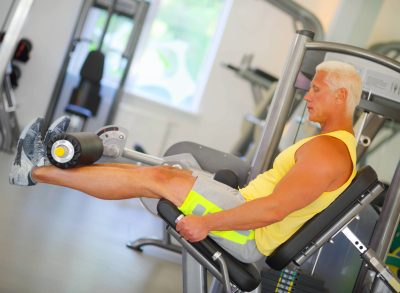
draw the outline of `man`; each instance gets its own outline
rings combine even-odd
[[[36,183],[46,183],[72,188],[102,199],[124,199],[136,197],[164,198],[170,200],[187,216],[177,223],[177,230],[188,240],[194,242],[202,240],[208,235],[241,261],[253,262],[270,253],[293,234],[309,219],[327,207],[350,184],[356,173],[356,143],[352,127],[352,119],[354,110],[359,101],[361,93],[361,78],[353,66],[341,62],[327,61],[318,66],[309,91],[304,98],[306,102],[310,120],[321,124],[321,134],[302,140],[285,150],[275,159],[273,168],[261,174],[246,187],[238,191],[206,177],[195,171],[178,169],[165,166],[143,167],[127,164],[100,164],[64,170],[46,164],[40,134],[42,121],[38,119],[26,128],[19,139],[17,156],[10,174],[10,182],[19,185],[32,185]],[[65,131],[68,120],[64,118],[53,123],[44,140],[56,133]]]

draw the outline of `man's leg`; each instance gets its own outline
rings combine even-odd
[[[126,165],[120,166],[117,164],[102,164],[66,169],[62,169],[52,166],[37,167],[32,170],[32,179],[36,182],[62,186],[78,190],[98,198],[111,200],[132,198],[139,197],[162,198],[168,199],[177,206],[181,205],[194,184],[196,178],[192,176],[190,171],[186,170],[181,170],[171,167],[165,166],[143,167],[130,167]]]
[[[45,146],[41,138],[43,119],[39,117],[26,126],[22,132],[18,144],[16,157],[11,169],[9,178],[11,184],[26,186],[40,182],[68,187],[82,191],[96,197],[106,199],[123,199],[135,197],[141,197],[166,198],[178,206],[182,203],[195,181],[195,177],[191,176],[191,170],[181,170],[167,166],[143,167],[127,164],[103,164],[88,166],[66,170],[60,169],[53,166],[44,166],[46,162]],[[45,136],[45,141],[49,141],[52,136],[66,131],[69,123],[69,117],[61,117],[50,126]]]

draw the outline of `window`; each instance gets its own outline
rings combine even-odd
[[[231,4],[232,0],[158,0],[158,2],[154,1],[152,5],[159,5],[152,21],[150,30],[142,52],[133,64],[126,85],[126,90],[136,95],[190,112],[196,112],[199,102],[217,47]]]

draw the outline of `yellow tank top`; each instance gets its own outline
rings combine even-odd
[[[345,143],[349,151],[353,165],[353,171],[347,182],[337,189],[330,192],[325,192],[316,200],[307,206],[299,210],[293,212],[280,221],[265,227],[259,228],[255,230],[255,238],[257,246],[260,252],[267,256],[281,244],[291,237],[304,223],[331,204],[348,186],[356,174],[356,141],[354,136],[346,131],[341,130],[318,135],[303,139],[281,152],[274,161],[273,168],[259,175],[244,188],[239,190],[247,201],[261,197],[265,197],[272,193],[276,185],[295,164],[295,153],[303,144],[316,137],[322,135],[328,135],[339,139]]]

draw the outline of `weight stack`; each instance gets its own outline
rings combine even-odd
[[[264,268],[261,273],[262,280],[261,284],[262,288],[262,293],[273,293],[271,292],[282,293],[292,292],[301,293],[319,293],[330,292],[324,286],[324,282],[318,279],[303,273],[285,269],[281,271],[276,271],[268,268]]]

